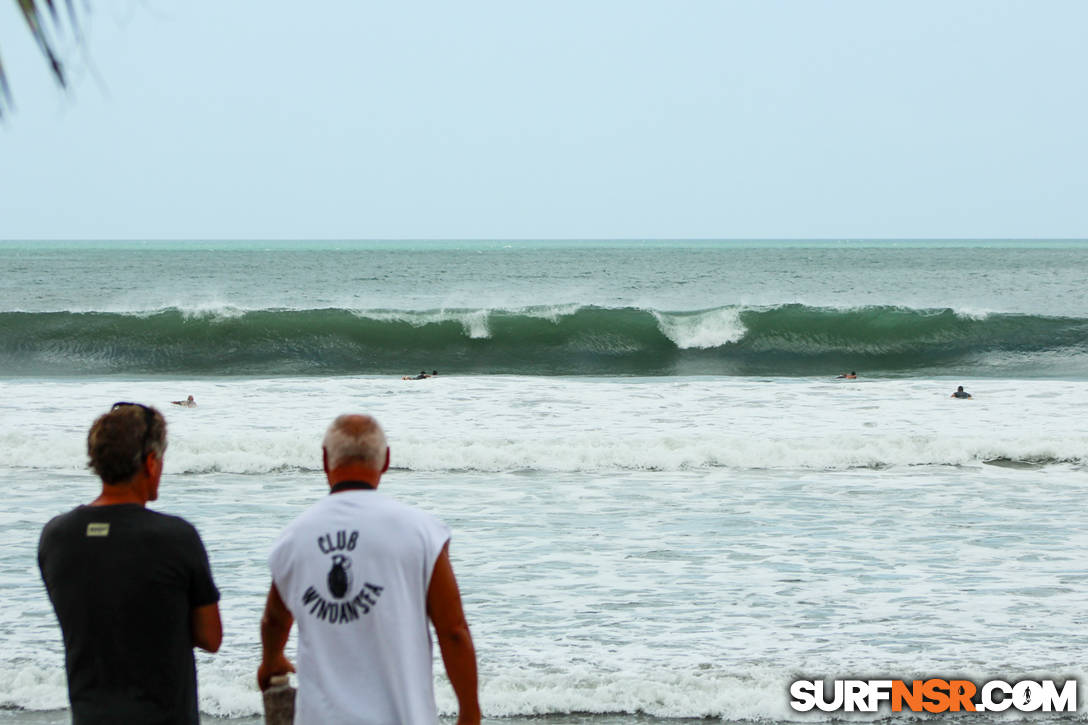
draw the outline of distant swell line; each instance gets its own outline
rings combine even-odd
[[[1088,374],[1088,319],[1015,314],[963,315],[949,309],[915,309],[886,306],[837,309],[788,304],[768,307],[725,306],[706,310],[668,311],[569,305],[511,310],[467,309],[443,310],[232,310],[192,313],[173,308],[145,313],[85,312],[0,312],[0,362],[6,375],[182,374],[222,375],[403,374],[425,368],[460,374],[588,375],[821,375],[849,368],[896,374],[975,366],[1017,375],[1047,366],[1052,374]]]

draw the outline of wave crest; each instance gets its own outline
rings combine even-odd
[[[177,374],[196,375],[398,374],[423,368],[463,374],[580,375],[823,375],[854,367],[870,374],[947,374],[971,368],[1008,375],[1088,375],[1088,319],[882,306],[838,309],[788,304],[769,307],[726,306],[700,311],[669,311],[565,305],[519,309],[360,310],[213,309],[124,314],[108,312],[0,313],[0,366],[11,375]]]

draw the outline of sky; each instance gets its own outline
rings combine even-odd
[[[0,126],[0,239],[639,239],[1088,238],[1088,42],[1088,3],[1078,0],[659,0],[493,0],[301,3],[278,0],[88,0],[85,47],[60,38],[73,80],[70,93],[59,91],[16,10],[15,0],[0,0],[0,52],[17,105]]]

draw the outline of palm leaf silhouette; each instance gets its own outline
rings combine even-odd
[[[73,0],[66,0],[67,14],[67,21],[63,20],[56,6],[55,0],[14,0],[24,19],[30,32],[50,67],[57,83],[63,88],[68,87],[63,64],[57,51],[50,33],[63,33],[66,25],[78,40],[80,36],[78,17]],[[13,95],[0,57],[0,119],[13,108]]]

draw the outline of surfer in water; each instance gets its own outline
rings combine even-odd
[[[844,373],[837,376],[837,379],[856,379],[857,377],[856,371],[852,371],[849,373]]]
[[[972,395],[964,391],[963,385],[958,386],[957,390],[951,394],[951,398],[968,399],[972,398]]]
[[[421,370],[419,374],[415,376],[403,376],[401,380],[419,380],[424,379],[432,377],[426,373],[425,370]],[[437,374],[437,371],[434,372]]]
[[[172,404],[183,407],[193,408],[197,407],[193,395],[189,395],[186,400],[182,401],[171,401]]]

